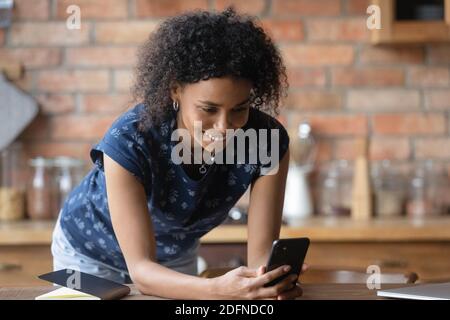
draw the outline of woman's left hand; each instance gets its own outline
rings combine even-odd
[[[290,300],[295,299],[301,296],[302,296],[303,292],[297,280],[294,284],[293,282],[292,288],[278,295],[275,299],[280,300]],[[266,271],[264,266],[261,266],[258,271],[258,275],[263,275]],[[308,269],[308,265],[303,263],[302,268],[300,274],[304,273]]]

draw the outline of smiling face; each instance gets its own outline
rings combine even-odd
[[[200,144],[203,148],[210,149],[214,141],[219,142],[225,146],[226,129],[238,129],[244,126],[248,120],[250,103],[250,95],[252,86],[251,82],[245,79],[229,77],[223,77],[221,78],[213,78],[182,86],[175,84],[171,91],[172,100],[179,102],[179,109],[177,121],[178,128],[183,128],[187,129],[196,142]],[[196,121],[200,121],[202,126],[203,133],[201,138],[194,134],[194,125]]]

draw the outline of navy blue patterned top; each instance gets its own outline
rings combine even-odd
[[[163,262],[178,258],[196,246],[200,238],[226,219],[229,211],[244,193],[252,182],[260,176],[263,168],[261,163],[212,164],[200,180],[191,179],[181,165],[174,164],[171,160],[171,150],[177,142],[171,141],[171,135],[176,126],[176,116],[174,112],[158,125],[153,125],[143,131],[139,126],[143,104],[139,104],[123,114],[114,122],[100,142],[92,148],[90,155],[94,163],[93,167],[78,186],[70,193],[62,209],[60,223],[65,236],[77,251],[89,257],[125,271],[127,267],[112,226],[108,205],[103,164],[103,152],[136,177],[143,185],[147,196],[149,212],[153,225],[156,240],[158,261]],[[242,129],[254,128],[279,129],[279,158],[281,159],[288,148],[289,140],[286,130],[276,119],[257,109],[251,108],[248,121]],[[270,155],[270,142],[268,148]]]

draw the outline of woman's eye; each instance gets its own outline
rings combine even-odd
[[[208,113],[212,113],[216,112],[216,109],[215,108],[201,107],[202,110]]]

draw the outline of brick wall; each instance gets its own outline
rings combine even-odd
[[[21,61],[26,68],[25,77],[16,83],[40,102],[42,112],[22,136],[30,155],[53,156],[63,154],[87,159],[90,146],[101,137],[108,126],[129,104],[129,87],[136,48],[164,17],[194,8],[221,9],[234,2],[237,9],[260,16],[265,27],[279,44],[288,67],[291,87],[282,118],[291,125],[306,117],[311,121],[314,130],[320,138],[319,162],[324,163],[337,158],[353,158],[352,148],[355,137],[368,134],[371,138],[370,156],[375,160],[389,158],[408,165],[418,159],[433,158],[442,162],[450,169],[449,113],[450,109],[450,45],[375,47],[368,42],[368,32],[365,26],[367,0],[249,0],[243,1],[209,0],[16,0],[15,20],[8,32],[0,31],[0,58]],[[79,4],[82,11],[82,30],[71,31],[65,28],[66,9],[69,4]]]

